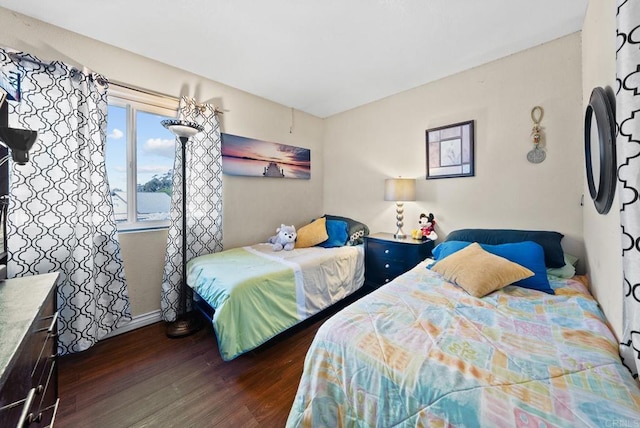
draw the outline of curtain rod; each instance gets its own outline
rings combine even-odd
[[[23,61],[45,67],[49,71],[55,70],[57,64],[62,64],[70,66],[71,72],[78,72],[86,75],[91,79],[102,85],[106,84],[108,81],[105,77],[92,70],[83,71],[83,67],[73,63],[67,64],[57,60],[49,62],[46,62],[38,59],[38,58],[26,53],[12,52],[6,52],[11,60],[18,62]]]
[[[29,62],[46,67],[55,67],[55,62],[47,62],[41,61],[32,56],[28,54],[15,52],[7,52],[8,56],[15,61],[25,61]],[[74,68],[78,68],[74,65],[73,66]]]
[[[85,73],[87,71],[92,74],[100,75],[104,80],[105,78],[98,73],[92,70],[74,63],[73,62],[67,63],[62,61],[56,60],[48,62],[43,61],[32,55],[27,53],[13,52],[7,52],[8,56],[14,61],[18,62],[23,61],[42,66],[46,68],[51,68],[55,69],[57,64],[69,66],[72,71],[76,71]]]
[[[137,87],[116,81],[107,80],[110,86],[111,85],[130,90],[132,90],[144,93],[148,95],[174,100],[177,98],[169,95]],[[28,54],[22,54],[15,52],[8,52],[9,57],[15,61],[19,61],[23,60],[47,67],[55,67],[55,61],[48,63],[37,59]],[[214,106],[214,114],[224,115],[223,111]],[[200,104],[196,103],[196,107],[201,111],[204,111],[204,104]],[[74,68],[78,69],[78,66],[73,65]]]
[[[109,81],[109,84],[115,86],[125,89],[132,90],[144,93],[148,95],[169,99],[174,100],[178,97],[176,97],[165,94],[137,87],[119,82],[115,81]],[[214,106],[214,114],[224,114],[224,111],[220,110],[217,106]],[[196,108],[203,112],[205,104],[200,104],[196,103]]]

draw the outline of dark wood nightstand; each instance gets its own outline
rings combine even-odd
[[[415,240],[409,237],[404,239],[397,239],[390,233],[377,233],[364,237],[365,259],[365,285],[371,288],[378,288],[414,267],[420,262],[431,256],[431,252],[434,246],[434,241],[429,240],[423,241]]]

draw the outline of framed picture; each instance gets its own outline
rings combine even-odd
[[[474,176],[474,122],[473,120],[431,129],[426,131],[426,164],[427,168],[426,179],[430,179]]]
[[[228,175],[262,177],[279,178],[310,179],[311,171],[311,158],[310,149],[270,142],[223,133],[221,137],[223,173]]]

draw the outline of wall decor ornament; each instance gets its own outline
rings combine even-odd
[[[544,115],[544,109],[540,106],[535,106],[531,111],[531,118],[534,123],[531,134],[534,148],[527,153],[527,160],[532,163],[540,163],[544,161],[546,157],[546,153],[543,149],[544,145],[544,135],[540,123]]]
[[[229,175],[244,176],[304,179],[310,179],[310,153],[309,149],[243,137],[229,134],[222,133],[222,157],[223,173]]]
[[[463,122],[431,129],[426,131],[426,164],[427,168],[426,179],[430,179],[474,176],[474,120]]]

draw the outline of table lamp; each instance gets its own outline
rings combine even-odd
[[[397,239],[405,239],[407,236],[402,229],[404,216],[403,213],[403,202],[408,201],[415,201],[415,179],[410,179],[397,178],[393,179],[385,179],[385,188],[384,201],[396,201],[396,210],[397,230],[393,237]]]

